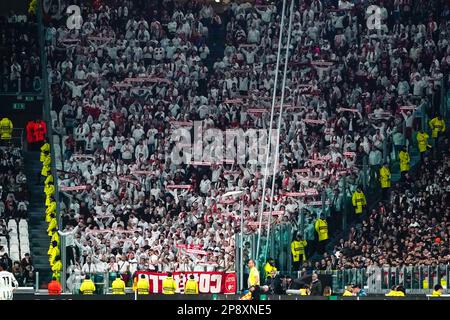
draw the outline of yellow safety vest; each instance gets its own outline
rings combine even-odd
[[[138,283],[137,284],[137,288],[138,294],[145,295],[149,294],[149,282],[148,280],[144,278],[145,279],[139,279]]]
[[[52,237],[54,233],[53,229],[57,227],[57,222],[56,218],[52,218],[47,229],[48,236]]]
[[[250,269],[249,277],[248,279],[248,283],[249,287],[251,286],[260,285],[259,272],[256,267],[254,267]]]
[[[117,294],[124,295],[125,293],[125,283],[122,279],[118,278],[116,278],[112,283],[112,292],[113,294]]]
[[[44,162],[46,155],[45,156],[44,152],[50,152],[50,145],[48,142],[46,143],[41,147],[40,160],[42,162]]]
[[[440,282],[441,286],[445,289],[447,288],[447,281],[445,277],[442,277]]]
[[[58,246],[59,246],[60,241],[58,232],[55,232],[52,237],[51,240],[51,242],[56,241]]]
[[[426,151],[427,149],[429,135],[426,133],[421,133],[419,132],[416,137],[418,142],[419,151],[422,153]]]
[[[362,192],[355,191],[352,196],[352,203],[355,208],[355,213],[358,214],[362,213],[363,209],[363,206],[366,206],[366,199],[364,193]]]
[[[434,297],[440,297],[442,295],[441,291],[439,291],[433,290],[432,295]]]
[[[307,241],[305,240],[300,241],[294,240],[291,244],[291,252],[293,256],[293,261],[295,262],[299,261],[300,255],[303,255],[303,259],[306,260],[305,252],[305,248],[307,245]]]
[[[400,151],[399,155],[400,161],[400,171],[402,172],[409,171],[410,169],[409,162],[410,164],[410,157],[408,152]]]
[[[323,241],[328,239],[328,228],[327,223],[326,221],[319,218],[315,223],[315,229],[318,234],[319,240],[319,242]]]
[[[53,247],[51,250],[49,257],[49,260],[50,266],[53,266],[56,256],[60,255],[60,251],[58,247]]]
[[[380,170],[380,176],[381,188],[387,188],[391,187],[391,174],[389,169],[383,166]]]
[[[267,262],[264,267],[265,275],[266,278],[271,277],[272,277],[272,273],[277,272],[277,268],[272,266]]]
[[[429,122],[429,125],[432,130],[432,138],[437,138],[440,133],[444,133],[446,128],[445,123],[443,120],[438,120],[438,118],[436,117]]]
[[[186,283],[184,293],[187,294],[198,294],[199,292],[198,288],[198,284],[196,280],[194,279],[188,279]]]
[[[84,295],[92,295],[96,289],[95,285],[91,279],[85,279],[81,285],[80,290],[80,292]]]
[[[299,288],[300,294],[301,296],[305,296],[309,295],[308,289],[304,288],[300,289]]]
[[[177,290],[177,284],[175,280],[171,277],[168,277],[164,279],[162,283],[163,285],[163,294],[175,294],[176,288]]]
[[[51,269],[53,273],[53,277],[56,277],[58,281],[60,278],[60,272],[62,269],[62,264],[60,260],[56,261],[58,262],[55,262],[51,268]]]
[[[343,296],[353,296],[353,295],[350,291],[346,290],[345,290],[343,294]]]
[[[13,130],[13,125],[10,119],[9,119],[5,117],[0,122],[0,137],[2,140],[6,140],[11,139],[12,132]]]

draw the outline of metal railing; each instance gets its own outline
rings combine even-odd
[[[385,294],[394,286],[402,285],[406,290],[406,294],[431,294],[435,285],[440,284],[444,288],[444,292],[448,292],[448,280],[450,276],[450,265],[439,265],[437,266],[415,266],[393,267],[372,267],[360,269],[330,270],[320,270],[314,271],[319,274],[332,276],[332,284],[334,292],[342,293],[346,285],[353,284],[358,284],[365,287],[367,293],[374,294]]]

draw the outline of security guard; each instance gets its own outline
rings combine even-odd
[[[53,243],[51,242],[56,242],[59,247],[60,241],[59,235],[56,229],[56,232],[54,232],[51,238],[50,242]]]
[[[125,283],[121,278],[119,274],[118,274],[116,278],[112,283],[112,293],[118,295],[124,295],[125,293]]]
[[[46,195],[45,205],[48,207],[50,206],[52,201],[55,201],[53,195],[54,197],[55,192],[55,188],[53,184],[54,183],[49,183],[48,186],[44,187],[44,192]]]
[[[57,278],[56,277],[52,277],[52,281],[48,284],[48,294],[51,295],[60,295],[62,290],[61,285],[57,280]]]
[[[51,156],[49,152],[44,152],[44,156],[43,165],[41,172],[41,175],[45,177],[46,177],[50,174],[51,166]]]
[[[86,295],[91,295],[95,292],[96,288],[94,282],[91,280],[89,275],[86,275],[85,278],[80,287],[80,290],[81,294]]]
[[[416,137],[418,143],[419,153],[420,151],[421,160],[423,160],[424,155],[427,150],[427,147],[431,147],[428,143],[428,141],[429,135],[425,132],[422,130],[420,130]]]
[[[50,199],[50,203],[46,210],[46,222],[49,223],[51,219],[50,215],[56,212],[56,200],[55,202],[52,196]]]
[[[185,285],[184,295],[185,294],[199,294],[198,283],[195,279],[194,275],[191,274]]]
[[[380,169],[380,180],[382,191],[382,196],[383,200],[388,200],[389,193],[389,189],[391,186],[391,175],[388,164],[384,163],[382,167]]]
[[[10,119],[6,117],[0,121],[0,139],[3,140],[10,140],[12,135],[13,127],[13,125]]]
[[[400,291],[400,286],[396,287],[393,287],[390,292],[389,292],[384,296],[393,297],[404,297],[405,295],[405,294],[401,289]]]
[[[304,284],[302,288],[299,289],[301,297],[302,296],[308,296],[310,294],[309,287],[307,284]]]
[[[442,295],[443,287],[441,285],[437,284],[437,286],[436,284],[432,293],[432,297],[440,297]]]
[[[403,147],[399,154],[400,164],[400,169],[402,182],[404,179],[404,177],[406,173],[410,170],[410,156],[408,152],[406,147]]]
[[[149,293],[149,280],[147,279],[146,278],[144,274],[141,274],[140,278],[137,283],[137,293],[140,295],[148,295]]]
[[[53,277],[57,279],[59,282],[60,277],[60,273],[62,269],[62,264],[60,256],[56,256],[55,259],[53,266],[52,265],[51,269],[53,273]]]
[[[265,275],[266,280],[270,278],[272,279],[275,278],[275,277],[277,273],[277,269],[275,266],[275,262],[273,258],[269,258],[267,262],[264,267]]]
[[[293,268],[295,271],[299,271],[300,269],[301,264],[306,261],[306,258],[305,249],[307,245],[307,241],[302,239],[302,238],[298,233],[296,237],[293,242],[292,240],[291,247],[291,252],[292,256]]]
[[[347,297],[348,296],[353,296],[353,289],[352,285],[348,285],[345,290],[343,294],[343,296]]]
[[[51,219],[48,226],[47,231],[48,236],[51,237],[52,237],[55,231],[54,230],[57,226],[57,222],[56,217],[54,213],[53,213],[50,215]]]
[[[258,269],[256,268],[255,261],[252,259],[251,258],[248,262],[249,273],[248,282],[248,288],[252,287],[253,286],[259,286],[260,284],[260,278]]]
[[[358,219],[362,213],[365,206],[367,205],[366,198],[360,186],[358,186],[352,196],[352,205],[353,205],[355,209],[355,214],[357,215]]]
[[[436,117],[429,121],[429,125],[431,130],[432,130],[432,137],[433,139],[437,139],[440,135],[441,137],[445,131],[446,127],[445,122],[440,116],[436,116]]]
[[[162,283],[163,287],[163,294],[175,294],[175,292],[177,289],[177,284],[175,280],[174,280],[171,272],[169,272],[168,271],[167,276],[163,281]]]
[[[50,153],[50,145],[48,141],[46,139],[45,142],[40,149],[41,149],[40,157],[40,161],[43,162],[44,162],[45,156],[45,152]]]
[[[326,243],[328,239],[328,225],[326,219],[321,219],[320,217],[316,220],[315,225],[315,229],[318,234],[318,250],[319,254],[324,254],[325,250]]]
[[[48,251],[50,267],[51,265],[52,267],[55,262],[55,258],[60,255],[60,251],[58,245],[56,241],[53,241],[50,246],[49,250]]]
[[[44,185],[47,186],[51,184],[54,184],[53,176],[51,175],[52,174],[48,175],[44,182]]]

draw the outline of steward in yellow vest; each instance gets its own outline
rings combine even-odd
[[[400,171],[403,175],[404,172],[408,172],[410,169],[410,156],[408,152],[407,151],[406,147],[403,147],[399,154],[400,164]]]
[[[47,141],[40,149],[41,151],[40,156],[40,160],[43,164],[46,154],[49,154],[50,152],[50,145]]]
[[[177,289],[177,284],[175,280],[173,279],[172,274],[171,272],[168,272],[167,277],[164,279],[162,283],[163,287],[163,294],[175,294],[175,292]]]
[[[7,140],[11,139],[13,129],[13,125],[10,119],[5,117],[0,122],[0,139],[3,140]]]
[[[380,176],[381,188],[390,188],[391,186],[391,175],[388,164],[386,162],[380,169]]]
[[[391,186],[391,175],[388,164],[384,162],[384,164],[380,169],[380,180],[382,192],[382,200],[385,201],[389,199],[389,189]]]
[[[428,144],[428,140],[429,136],[427,133],[422,130],[417,134],[416,138],[418,143],[419,152],[421,153],[421,154],[427,151],[427,147],[431,147]]]
[[[56,256],[54,262],[53,267],[52,265],[51,269],[53,273],[52,277],[53,276],[58,282],[60,279],[60,273],[62,269],[62,264],[60,256]]]
[[[305,252],[305,248],[307,245],[307,241],[302,239],[300,235],[297,235],[293,242],[292,240],[291,246],[291,250],[293,266],[295,270],[299,270],[300,266],[301,263],[306,261],[307,258]]]
[[[252,259],[250,259],[247,264],[248,268],[249,268],[248,287],[249,288],[253,286],[260,286],[260,278],[258,269],[256,267],[255,261]]]
[[[432,297],[440,297],[442,295],[443,287],[441,285],[437,284],[437,286],[436,284],[432,293]]]
[[[94,282],[91,280],[89,275],[86,275],[85,278],[80,287],[80,292],[84,295],[91,295],[95,292],[96,288]]]
[[[342,296],[348,297],[349,296],[353,296],[353,289],[352,285],[348,285],[345,290]]]
[[[55,231],[54,231],[57,227],[57,222],[56,217],[54,213],[53,212],[50,216],[50,218],[51,218],[48,226],[47,231],[49,237],[52,237]]]
[[[318,235],[317,251],[320,255],[324,253],[326,250],[326,244],[329,237],[328,234],[328,224],[326,220],[320,217],[316,220],[315,225],[315,229]]]
[[[267,279],[270,278],[274,279],[277,273],[277,268],[275,267],[275,263],[274,259],[271,258],[270,257],[264,267],[265,274],[265,278]]]
[[[318,218],[315,223],[315,229],[318,234],[319,242],[321,242],[328,239],[328,225],[326,220],[324,219]]]
[[[140,278],[137,283],[137,291],[139,295],[148,295],[149,293],[149,282],[146,278],[144,274],[143,273],[140,277]]]
[[[120,277],[120,275],[117,275],[116,279],[112,282],[112,293],[116,295],[124,295],[125,293],[125,283]]]
[[[355,212],[356,214],[360,214],[363,212],[363,208],[367,205],[366,198],[360,187],[358,187],[352,196],[352,204],[355,208]]]
[[[190,277],[188,281],[186,282],[185,287],[184,294],[197,294],[199,293],[198,286],[198,282],[195,280],[194,275],[190,275]]]
[[[443,135],[446,129],[445,121],[439,116],[438,116],[429,121],[430,130],[431,128],[432,132],[432,138],[436,139],[437,138],[442,135]]]

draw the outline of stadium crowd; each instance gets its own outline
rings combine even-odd
[[[85,273],[110,271],[128,276],[137,270],[182,271],[234,271],[234,236],[239,224],[239,203],[220,198],[227,191],[243,190],[245,232],[254,232],[263,189],[263,163],[248,162],[243,167],[232,163],[176,165],[170,159],[175,142],[172,134],[178,126],[191,126],[193,121],[202,121],[203,128],[236,129],[268,129],[281,15],[281,4],[253,6],[232,1],[225,12],[218,15],[207,2],[189,1],[182,5],[172,1],[155,1],[140,8],[137,2],[97,1],[97,8],[83,7],[83,25],[81,30],[68,30],[65,25],[48,25],[46,39],[52,98],[52,126],[63,137],[63,166],[58,178],[60,187],[80,187],[78,191],[65,192],[71,201],[69,206],[62,205],[62,215],[72,269]],[[381,165],[394,163],[403,147],[410,149],[418,143],[412,132],[422,128],[417,113],[425,111],[431,119],[439,114],[442,84],[447,85],[450,58],[448,8],[443,1],[416,1],[413,7],[408,2],[378,3],[386,19],[381,30],[368,30],[364,7],[345,1],[314,1],[296,1],[283,116],[280,137],[280,171],[276,177],[274,211],[283,211],[273,222],[296,222],[301,209],[314,207],[324,190],[331,201],[339,201],[339,195],[354,192],[363,180],[362,167],[366,157],[371,170],[369,180],[379,180]],[[436,232],[443,243],[448,243],[448,222],[439,213],[449,214],[440,195],[448,185],[448,169],[444,164],[435,165],[445,176],[433,181],[429,163],[424,163],[427,174],[418,177],[414,195],[405,198],[396,186],[358,230],[352,228],[348,242],[343,239],[333,255],[326,254],[316,267],[333,268],[364,266],[380,263],[398,264],[403,257],[408,264],[439,262],[428,257],[437,250],[440,262],[449,262],[446,248],[435,244]],[[312,225],[317,217],[330,218],[330,229],[336,230],[336,206],[333,202],[324,212],[313,208],[308,218]],[[211,53],[209,34],[224,30],[225,38],[215,41],[225,43],[222,57]],[[425,226],[430,221],[433,232],[415,229],[414,235],[407,234],[407,225]],[[419,256],[402,254],[420,236],[424,245],[414,244]],[[442,211],[424,217],[425,205]],[[307,196],[289,196],[288,192],[307,192]],[[433,146],[440,149],[444,139],[436,140]],[[277,88],[278,101],[282,85]]]
[[[11,14],[9,17],[0,17],[0,58],[1,62],[0,91],[5,92],[28,92],[39,91],[41,86],[40,80],[41,76],[41,67],[39,53],[38,37],[36,25],[31,16]]]
[[[27,179],[23,171],[23,159],[20,148],[11,146],[0,148],[0,261],[6,265],[8,271],[12,272],[21,286],[27,286],[34,285],[34,269],[29,252],[29,248],[28,229],[22,235],[21,221],[26,221],[28,217],[27,208],[29,204],[29,193],[27,187]]]

